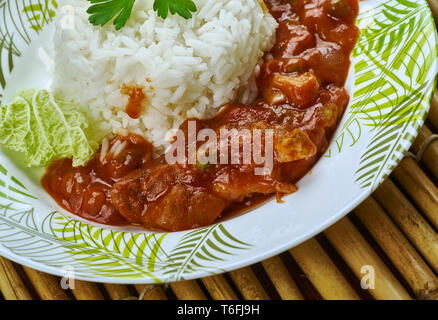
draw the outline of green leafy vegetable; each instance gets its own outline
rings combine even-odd
[[[127,21],[130,17],[135,0],[87,0],[94,5],[92,5],[88,8],[87,13],[90,14],[89,20],[91,24],[103,26],[113,19],[115,17],[113,23],[116,29],[119,30],[125,26]],[[186,19],[192,18],[191,12],[196,12],[197,8],[192,0],[155,0],[153,7],[160,17],[164,19],[167,18],[169,10],[173,14],[177,14]]]
[[[176,13],[182,17],[188,19],[192,17],[191,12],[196,12],[197,8],[193,1],[189,0],[155,0],[153,7],[160,17],[162,17],[164,20],[168,15],[169,10],[173,16]]]
[[[45,167],[56,159],[69,157],[73,158],[73,166],[84,165],[93,155],[98,146],[96,142],[90,141],[86,134],[88,123],[87,117],[76,105],[55,99],[47,90],[22,90],[11,104],[0,108],[0,143],[11,150],[25,153],[25,162],[30,167]]]
[[[91,24],[103,26],[116,16],[113,22],[117,31],[124,27],[131,14],[132,10],[135,0],[87,0],[93,4],[93,5],[88,8],[87,13],[90,14],[89,20]]]

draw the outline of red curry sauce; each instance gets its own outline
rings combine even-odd
[[[358,30],[354,23],[358,10],[358,0],[269,0],[265,3],[279,24],[275,44],[270,53],[266,54],[258,81],[260,98],[251,105],[229,104],[212,120],[196,120],[200,128],[210,128],[217,131],[221,128],[251,128],[255,126],[275,129],[275,160],[273,172],[267,176],[253,176],[252,171],[254,165],[212,165],[205,168],[194,165],[167,165],[163,157],[152,159],[152,145],[139,136],[115,137],[109,142],[105,141],[94,158],[86,166],[73,168],[69,159],[58,160],[51,164],[42,180],[43,187],[61,206],[73,213],[90,220],[109,225],[133,224],[173,231],[188,229],[210,224],[226,214],[244,211],[264,201],[275,193],[279,196],[296,191],[294,183],[307,173],[325,151],[329,141],[348,103],[349,97],[343,87],[346,79],[350,63],[349,57],[358,36]],[[133,105],[131,117],[139,117],[141,113],[138,102],[144,98],[136,90],[127,92]],[[180,128],[185,131],[187,123],[183,123]]]
[[[143,106],[142,105],[146,97],[145,96],[142,88],[138,87],[135,87],[123,86],[121,90],[121,93],[128,96],[128,102],[125,108],[125,112],[132,118],[137,120],[140,116],[143,110]]]
[[[126,225],[127,221],[121,216],[111,202],[110,190],[113,183],[132,171],[141,167],[151,159],[153,146],[140,136],[130,135],[126,137],[116,136],[106,150],[103,144],[98,153],[86,166],[78,167],[72,167],[72,159],[62,159],[54,161],[47,169],[42,179],[42,185],[61,206],[67,210],[89,220],[108,225]]]

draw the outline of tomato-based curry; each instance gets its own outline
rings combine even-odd
[[[211,224],[221,218],[226,213],[251,207],[276,193],[278,201],[282,196],[297,191],[295,183],[308,172],[325,151],[350,99],[344,87],[350,63],[350,55],[358,35],[358,30],[354,23],[358,12],[358,0],[269,0],[265,3],[279,24],[275,44],[270,53],[265,55],[258,80],[260,98],[250,105],[227,104],[216,117],[209,120],[188,120],[179,127],[187,137],[189,121],[195,122],[197,131],[207,128],[219,133],[223,129],[246,129],[252,133],[256,130],[271,130],[273,134],[273,161],[271,170],[263,174],[256,174],[254,169],[261,165],[255,162],[234,164],[169,163],[164,155],[157,158],[153,157],[153,145],[137,135],[119,136],[104,141],[96,155],[85,167],[73,167],[70,159],[57,160],[49,166],[42,180],[43,187],[61,206],[73,213],[90,220],[109,225],[119,225],[132,224],[150,228],[172,231],[184,230]],[[139,94],[131,92],[131,102],[136,117]]]

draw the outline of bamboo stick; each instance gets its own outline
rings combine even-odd
[[[32,297],[18,273],[14,267],[12,262],[0,256],[0,290],[6,300],[32,300]]]
[[[140,296],[138,297],[142,300],[166,300],[168,299],[161,285],[135,285],[135,287],[137,291]]]
[[[112,300],[122,300],[132,295],[131,294],[131,293],[126,285],[107,283],[105,283],[104,286],[108,294]]]
[[[432,141],[426,146],[427,141],[433,134],[431,130],[425,125],[420,129],[419,133],[412,146],[412,150],[418,155],[418,154],[422,148],[426,148],[425,149],[422,155],[421,162],[425,164],[435,177],[438,178],[438,139]]]
[[[428,120],[432,123],[434,127],[438,130],[438,93],[436,89],[432,99],[430,110],[428,116]],[[436,22],[438,18],[438,1],[436,0],[429,0],[429,4],[430,4],[433,11],[435,20]]]
[[[297,286],[295,282],[289,273],[286,267],[279,256],[275,256],[262,262],[263,267],[270,278],[276,289],[279,294],[283,300],[304,300],[303,296]]]
[[[418,153],[421,148],[421,147],[426,140],[432,133],[429,128],[425,125],[423,125],[419,131],[417,136],[413,142],[411,148],[412,149],[414,153]]]
[[[44,300],[67,300],[69,299],[65,291],[61,288],[59,279],[55,276],[44,273],[27,267],[23,267],[39,296]]]
[[[75,280],[75,284],[74,289],[70,289],[73,293],[77,300],[104,300],[103,296],[98,287],[95,283],[83,281]]]
[[[406,157],[400,163],[393,172],[394,177],[422,211],[426,215],[436,228],[438,228],[438,189],[434,184],[420,168],[412,158]]]
[[[368,289],[370,293],[375,299],[382,300],[404,300],[411,299],[411,297],[371,247],[352,224],[348,218],[343,218],[334,225],[325,231],[324,234],[343,259],[354,273],[358,279],[365,279],[364,276],[373,274],[370,271],[374,270],[374,281],[370,281],[369,286],[373,285],[375,289]]]
[[[155,286],[155,287],[149,290],[144,294],[143,299],[144,300],[166,300],[168,299],[162,287],[160,286]]]
[[[401,232],[386,214],[373,197],[369,197],[358,206],[355,210],[356,215],[367,229],[407,282],[419,299],[433,299],[438,298],[438,279],[433,272],[427,265]]]
[[[206,297],[201,289],[195,280],[187,280],[189,281],[184,281],[174,282],[170,283],[170,286],[179,300],[206,300]]]
[[[223,275],[216,275],[214,276],[206,277],[201,279],[203,283],[207,289],[212,298],[216,300],[236,300],[238,299],[236,295]]]
[[[435,271],[438,272],[438,235],[435,231],[399,190],[390,179],[386,179],[374,193],[374,196],[380,204],[391,217],[393,220],[402,230],[417,249],[428,262]]]
[[[422,158],[422,162],[426,164],[427,167],[438,180],[438,139],[430,143],[428,147],[426,149],[424,153]]]
[[[270,300],[268,295],[254,273],[250,267],[245,267],[240,269],[229,272],[229,274],[242,295],[246,300]]]
[[[294,248],[289,251],[295,260],[299,265],[308,278],[324,299],[329,300],[358,300],[359,297],[320,245],[315,238],[313,238]]]

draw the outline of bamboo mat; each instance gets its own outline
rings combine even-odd
[[[390,176],[374,193],[346,217],[314,238],[282,254],[257,264],[224,274],[201,279],[160,285],[125,285],[103,284],[75,281],[75,290],[62,290],[60,278],[19,265],[0,257],[0,299],[27,300],[33,299],[62,300],[74,299],[81,300],[118,300],[125,299],[158,300],[174,299],[185,300],[286,299],[290,300],[317,299],[438,299],[438,89],[434,95],[430,112],[427,120],[410,151]],[[363,280],[365,275],[375,275],[374,288],[367,290],[362,288],[364,284],[373,285]],[[438,22],[438,0],[428,0],[435,18]],[[371,271],[367,266],[373,266]]]

